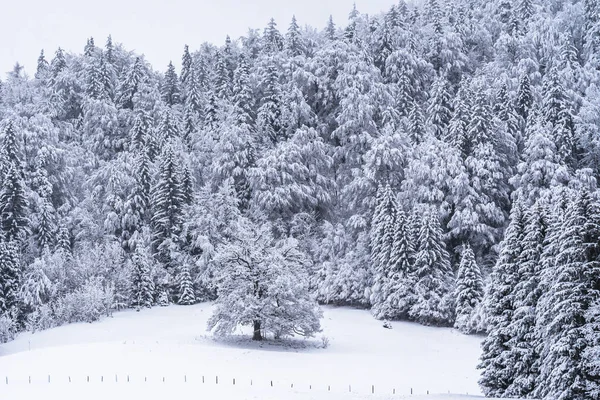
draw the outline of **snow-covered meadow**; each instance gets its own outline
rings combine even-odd
[[[252,342],[249,336],[234,336],[227,339],[214,339],[206,330],[206,323],[212,311],[212,305],[206,303],[188,307],[178,306],[121,312],[94,324],[78,323],[40,332],[20,334],[15,341],[0,346],[0,399],[26,399],[88,399],[175,398],[192,394],[198,398],[273,399],[401,398],[413,392],[413,396],[443,394],[432,398],[447,399],[465,395],[479,395],[477,363],[480,351],[480,338],[464,335],[453,329],[436,328],[403,322],[392,322],[393,329],[386,329],[366,311],[346,308],[324,307],[323,333],[310,340],[296,339],[277,342],[271,340],[260,343]]]

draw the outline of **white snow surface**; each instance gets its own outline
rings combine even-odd
[[[480,352],[481,338],[464,335],[453,329],[428,327],[406,322],[392,322],[393,329],[386,329],[366,311],[347,308],[324,307],[323,332],[313,339],[270,340],[259,343],[250,341],[247,330],[226,339],[215,339],[206,330],[206,322],[212,311],[212,304],[206,303],[193,306],[178,306],[119,312],[94,324],[78,323],[32,334],[24,333],[11,342],[0,346],[0,399],[12,400],[27,399],[158,399],[173,398],[246,399],[329,399],[398,398],[451,400],[479,396],[477,363]],[[329,338],[328,346],[323,348],[322,336]]]

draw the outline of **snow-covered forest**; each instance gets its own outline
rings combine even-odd
[[[207,326],[217,335],[228,335],[240,325],[253,326],[254,339],[294,335],[311,336],[320,330],[320,303],[370,308],[375,318],[414,321],[425,325],[453,326],[467,334],[484,334],[481,388],[487,396],[556,399],[600,398],[600,164],[600,0],[427,0],[416,6],[399,3],[380,15],[364,15],[354,7],[346,21],[327,20],[324,29],[302,26],[302,21],[271,21],[262,29],[250,29],[246,36],[196,48],[184,47],[179,71],[170,63],[164,73],[110,38],[100,43],[89,37],[81,55],[50,48],[40,54],[34,77],[27,76],[18,63],[0,84],[0,342],[12,339],[21,330],[37,331],[76,321],[93,321],[118,309],[216,301],[216,309]]]

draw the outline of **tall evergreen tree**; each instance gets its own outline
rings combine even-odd
[[[163,262],[167,267],[174,267],[172,258],[170,253],[172,244],[178,243],[183,220],[183,206],[185,202],[184,196],[181,187],[181,182],[180,171],[176,160],[174,151],[170,146],[163,151],[158,181],[152,190],[152,195],[151,206],[153,213],[151,220],[153,229],[153,248],[158,257],[159,261]]]
[[[441,227],[436,211],[430,210],[424,213],[419,234],[419,248],[415,256],[415,271],[417,280],[415,284],[415,301],[410,310],[410,316],[417,321],[424,324],[443,325],[450,325],[454,319],[454,312],[452,308],[453,298],[453,274],[450,263],[449,255],[446,250]]]
[[[0,242],[0,315],[14,311],[15,307],[17,306],[21,272],[20,267],[18,247],[14,242]]]
[[[139,310],[146,307],[151,307],[153,303],[154,293],[154,286],[151,275],[150,264],[150,260],[142,246],[137,248],[132,257],[131,286],[131,305],[135,307]]]
[[[552,314],[545,330],[545,341],[541,352],[542,362],[535,395],[547,398],[589,398],[589,393],[598,391],[599,385],[597,380],[586,374],[590,371],[583,354],[590,345],[589,338],[597,340],[599,333],[590,336],[586,334],[587,313],[596,303],[600,297],[600,265],[598,261],[600,250],[598,244],[600,240],[600,210],[598,202],[590,197],[589,193],[582,191],[568,206],[559,240],[559,246],[556,258],[553,283],[550,289],[551,295],[544,300],[551,302],[548,308]]]
[[[185,263],[180,267],[177,279],[178,279],[179,290],[178,297],[178,304],[185,305],[190,305],[196,302],[189,266]]]
[[[523,249],[523,241],[525,233],[525,212],[520,202],[516,202],[511,212],[510,222],[501,245],[500,255],[492,272],[490,290],[486,298],[486,302],[488,329],[488,334],[482,345],[483,351],[479,368],[483,370],[479,382],[486,396],[502,397],[515,378],[511,370],[512,366],[511,362],[508,358],[511,335],[509,328],[515,310],[514,299],[514,289],[518,283],[519,276],[518,271],[519,263]]]
[[[456,280],[455,296],[456,298],[456,319],[454,327],[465,333],[470,333],[471,329],[469,323],[474,311],[483,299],[484,292],[483,281],[480,269],[476,262],[474,253],[470,246],[466,243],[461,253],[461,259]]]
[[[170,61],[161,86],[161,95],[164,102],[171,106],[175,105],[180,103],[180,92],[178,78],[173,65]]]

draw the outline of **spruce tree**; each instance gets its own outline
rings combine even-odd
[[[115,62],[114,47],[111,34],[109,35],[106,42],[105,47],[105,54],[106,60],[109,64],[113,64]]]
[[[161,86],[161,95],[163,100],[167,105],[172,106],[180,103],[180,92],[178,78],[173,65],[170,61]]]
[[[17,305],[18,300],[20,276],[21,274],[19,262],[19,253],[17,243],[2,241],[0,244],[0,315],[13,311]]]
[[[153,229],[153,245],[155,253],[158,257],[159,261],[163,262],[168,268],[173,267],[170,252],[170,245],[178,242],[183,220],[183,206],[185,201],[181,186],[181,180],[180,171],[176,160],[174,151],[171,147],[167,147],[163,153],[160,168],[158,181],[152,191],[152,197],[151,206],[153,213],[151,220]]]
[[[465,333],[470,333],[471,329],[469,325],[470,320],[475,309],[483,299],[484,290],[482,277],[480,269],[476,262],[474,253],[469,245],[465,244],[461,253],[461,258],[456,281],[455,295],[456,301],[456,319],[454,327]]]
[[[371,257],[372,267],[374,271],[374,285],[372,290],[371,301],[375,308],[374,313],[378,318],[387,318],[386,310],[380,309],[387,299],[389,295],[386,291],[389,282],[390,274],[390,258],[393,246],[397,207],[391,187],[388,185],[378,188],[377,201],[371,224],[370,240],[371,246]]]
[[[193,288],[193,285],[190,273],[189,266],[184,263],[180,268],[177,278],[178,282],[179,289],[178,294],[178,304],[183,305],[189,305],[194,304],[196,300]]]
[[[517,93],[516,106],[516,111],[526,122],[533,102],[533,98],[529,76],[528,74],[523,74],[520,79]]]
[[[44,55],[44,50],[41,50],[39,57],[38,57],[36,73],[35,74],[35,78],[39,80],[44,80],[49,77],[48,76],[50,71],[50,66]]]
[[[180,122],[176,115],[170,107],[166,107],[163,112],[158,126],[158,131],[160,135],[160,139],[163,144],[168,144],[173,142],[173,141],[181,136],[180,126]]]
[[[518,270],[523,248],[523,241],[525,233],[525,214],[522,204],[517,201],[513,206],[510,218],[510,222],[502,242],[499,256],[492,273],[490,289],[485,300],[487,312],[488,334],[482,345],[483,352],[480,363],[478,368],[483,369],[479,383],[485,395],[492,397],[502,397],[515,378],[512,370],[513,366],[508,358],[511,335],[509,329],[514,313],[514,290],[518,282],[519,275]]]
[[[269,141],[274,144],[281,140],[282,131],[281,110],[282,106],[281,91],[281,86],[279,82],[279,75],[277,67],[274,63],[274,59],[270,59],[264,71],[261,86],[263,91],[263,95],[261,101],[261,105],[258,111],[257,120],[257,125],[262,140]]]
[[[286,35],[285,42],[285,47],[288,53],[293,57],[303,54],[304,48],[302,33],[300,31],[295,15],[294,15],[291,22]]]
[[[140,86],[144,79],[145,73],[142,61],[140,57],[136,57],[135,61],[128,71],[123,76],[123,80],[120,82],[116,98],[116,102],[121,108],[125,108],[133,110],[134,106],[134,96],[138,93]]]
[[[28,230],[29,220],[28,215],[29,211],[27,198],[25,192],[25,184],[23,174],[18,163],[11,163],[2,183],[2,187],[0,193],[0,228],[6,241],[17,241],[24,240]]]
[[[586,317],[589,311],[596,303],[600,297],[600,248],[598,244],[600,240],[600,210],[598,202],[590,197],[589,193],[582,190],[567,208],[559,240],[559,247],[555,262],[554,278],[550,291],[548,308],[552,314],[546,327],[546,335],[541,354],[542,359],[537,388],[534,395],[546,398],[587,398],[590,390],[598,391],[598,382],[586,374],[588,370],[583,355],[589,345],[589,337],[586,333]]]
[[[282,50],[284,46],[284,42],[283,38],[281,34],[277,28],[277,24],[273,18],[271,18],[267,26],[264,30],[263,37],[263,48],[266,53],[276,53]]]
[[[189,51],[189,46],[186,44],[184,47],[184,52],[182,58],[182,66],[180,78],[182,87],[186,89],[189,82],[190,75],[193,68],[193,61]]]
[[[453,282],[454,278],[450,263],[449,253],[446,251],[443,233],[436,210],[428,210],[424,212],[418,239],[419,247],[415,257],[415,263],[414,267],[416,276],[415,290],[415,301],[410,310],[410,316],[418,322],[429,325],[450,325],[453,321],[454,310],[452,308]]]
[[[523,240],[523,247],[520,259],[518,273],[518,282],[514,289],[514,314],[508,329],[511,337],[508,343],[510,349],[507,358],[513,362],[514,380],[505,392],[505,396],[525,398],[530,395],[534,389],[538,372],[536,367],[539,357],[535,339],[536,310],[541,291],[540,279],[544,272],[542,257],[549,227],[548,213],[546,205],[539,200],[526,214],[526,223]]]
[[[443,77],[439,77],[435,81],[431,90],[431,96],[427,112],[428,113],[427,122],[428,127],[436,138],[441,139],[445,137],[447,128],[452,116],[451,100],[451,96],[448,90],[448,81]]]
[[[154,286],[151,275],[150,266],[150,261],[143,246],[138,246],[132,257],[131,286],[131,305],[139,311],[142,308],[151,307],[153,303]]]

